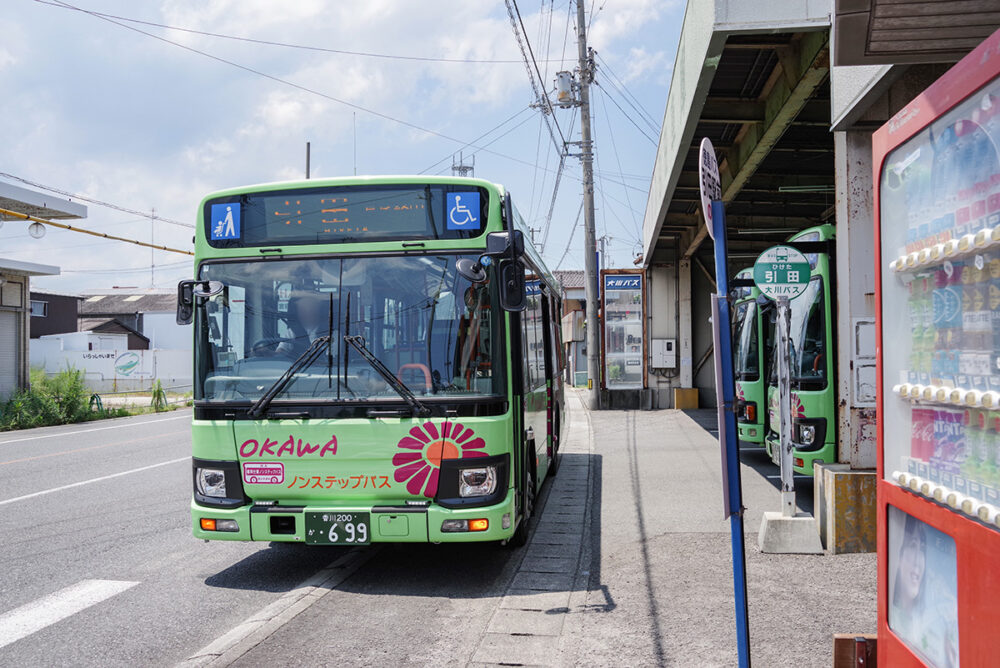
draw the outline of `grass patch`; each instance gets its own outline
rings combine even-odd
[[[0,405],[0,430],[12,430],[75,423],[112,417],[123,417],[131,414],[127,409],[119,408],[104,410],[92,410],[90,401],[91,393],[84,382],[82,373],[75,369],[68,369],[50,377],[41,370],[31,370],[31,387],[17,392]]]

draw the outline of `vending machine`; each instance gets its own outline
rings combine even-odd
[[[602,308],[604,327],[603,341],[604,362],[603,385],[605,389],[612,390],[643,389],[646,384],[646,356],[644,302],[644,275],[640,270],[601,270],[602,282]]]
[[[890,120],[873,135],[876,219],[879,437],[878,442],[878,649],[880,666],[1000,666],[1000,456],[1000,31],[996,32]]]

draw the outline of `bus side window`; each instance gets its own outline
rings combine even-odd
[[[526,393],[533,388],[532,369],[532,362],[533,326],[530,322],[531,317],[530,302],[531,297],[528,297],[529,307],[520,313],[520,317],[522,328],[522,357],[524,384],[523,388]]]

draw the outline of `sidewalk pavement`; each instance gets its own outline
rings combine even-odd
[[[721,467],[718,440],[681,411],[586,411],[579,391],[569,392],[570,428],[562,463],[522,563],[472,658],[474,664],[633,666],[735,666],[736,648],[729,521],[723,519]],[[764,510],[779,509],[779,492],[766,476],[777,472],[759,463],[766,457],[750,452],[748,458],[758,465],[742,467],[752,660],[757,666],[830,666],[834,632],[873,633],[876,626],[875,555],[767,555],[759,552],[755,541]]]
[[[719,442],[684,412],[665,410],[652,412],[620,411],[584,412],[590,427],[593,496],[582,570],[589,572],[585,606],[570,615],[563,641],[564,665],[646,665],[735,666],[736,650],[729,521],[724,520]],[[874,633],[876,628],[876,555],[766,555],[757,550],[756,538],[764,510],[779,510],[779,492],[762,473],[777,474],[776,468],[742,466],[752,662],[759,666],[829,666],[832,662],[832,633]],[[582,393],[570,403],[574,419],[582,412]],[[577,448],[586,434],[574,428],[571,436]]]

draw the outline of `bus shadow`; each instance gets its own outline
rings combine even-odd
[[[207,586],[227,589],[248,590],[275,593],[285,593],[297,587],[305,580],[350,550],[345,547],[306,546],[301,544],[272,542],[267,549],[262,549],[219,572],[209,576],[203,581]]]
[[[781,488],[780,473],[779,467],[772,462],[763,446],[741,441],[739,445],[739,452],[741,463],[752,469],[779,492]],[[796,503],[800,510],[813,515],[814,503],[814,486],[812,477],[795,474],[794,483],[796,495]],[[717,413],[715,409],[697,409],[683,411],[714,438],[718,440],[718,430]]]

